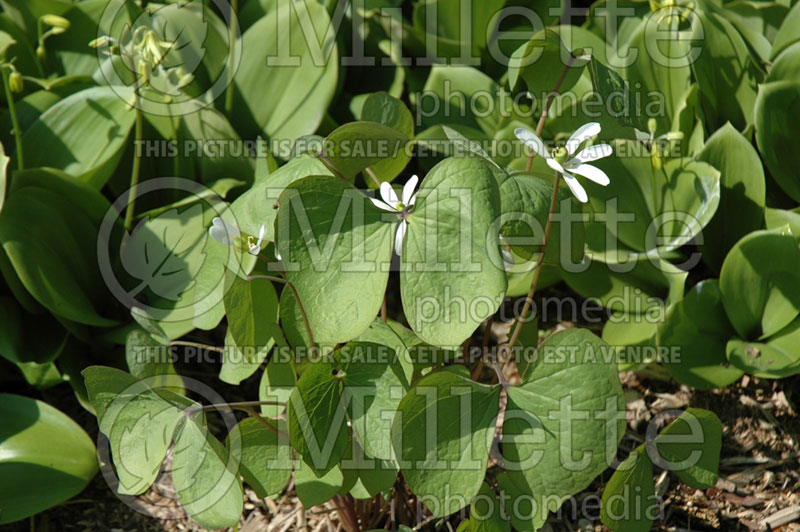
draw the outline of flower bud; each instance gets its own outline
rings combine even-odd
[[[61,33],[70,27],[70,21],[63,17],[57,15],[51,14],[46,14],[41,17],[41,21],[45,24],[61,30],[61,31],[53,33]]]
[[[17,71],[12,71],[9,77],[9,87],[12,92],[17,93],[21,93],[24,89],[24,81],[22,75]]]
[[[647,123],[647,127],[649,132],[653,135],[656,131],[657,127],[657,122],[655,118],[650,118]]]
[[[104,35],[93,40],[89,44],[90,47],[95,48],[105,48],[109,46],[112,40],[107,36]]]
[[[41,44],[37,47],[36,52],[37,58],[40,60],[44,60],[46,57],[46,50],[43,44]]]

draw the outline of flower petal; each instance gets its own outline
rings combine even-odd
[[[566,149],[570,155],[574,153],[584,141],[598,135],[601,130],[600,124],[596,122],[590,122],[582,126],[575,131],[568,140],[566,144]]]
[[[401,220],[396,231],[394,247],[395,253],[400,257],[402,253],[402,247],[407,228],[407,224],[406,220]]]
[[[567,163],[582,163],[594,161],[611,155],[613,152],[613,148],[607,144],[600,144],[587,147],[579,153]]]
[[[547,158],[546,162],[550,168],[558,172],[562,173],[565,171],[563,166],[553,158]]]
[[[209,235],[215,240],[225,245],[233,245],[235,238],[241,234],[238,228],[235,226],[216,216],[212,221],[212,227],[209,228]]]
[[[413,206],[415,203],[418,195],[418,191],[417,193],[414,193],[406,205],[409,206]]]
[[[397,195],[390,183],[383,181],[380,186],[380,194],[385,203],[390,206],[395,210],[397,205],[399,202]]]
[[[516,137],[543,158],[550,158],[548,151],[541,139],[528,129],[522,128],[515,129]]]
[[[249,253],[252,255],[257,256],[260,252],[261,248],[260,244],[253,244],[249,249]]]
[[[266,229],[266,225],[262,224],[259,231],[258,242],[259,247],[262,244],[264,237]]]
[[[413,175],[404,186],[402,190],[402,200],[403,205],[410,205],[411,200],[414,195],[415,190],[419,179],[417,175]]]
[[[565,172],[563,175],[564,179],[573,195],[582,203],[587,203],[588,197],[584,188],[578,181],[576,177],[570,174]]]
[[[597,167],[587,164],[580,164],[573,167],[568,167],[568,170],[573,173],[584,177],[602,186],[607,186],[610,182],[610,180],[606,173]]]
[[[391,212],[397,212],[397,210],[380,200],[375,198],[369,197],[368,199],[377,207],[380,209]]]

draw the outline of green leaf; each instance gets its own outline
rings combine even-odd
[[[755,343],[747,342],[737,338],[732,338],[727,345],[727,356],[733,366],[755,376],[765,378],[783,378],[800,372],[800,357],[797,353],[796,345],[800,337],[800,322],[796,320],[777,334],[773,336],[765,343]]]
[[[316,1],[310,0],[283,4],[273,0],[272,7],[267,14],[248,29],[242,37],[242,59],[235,76],[236,97],[234,101],[233,116],[239,117],[245,137],[261,134],[272,140],[280,141],[275,154],[286,159],[292,147],[285,142],[313,133],[321,123],[324,113],[333,98],[337,83],[338,69],[338,53],[334,34],[331,30],[331,21],[324,7]]]
[[[509,60],[508,69],[509,84],[513,90],[517,85],[519,79],[524,80],[528,89],[537,99],[552,92],[563,72],[572,53],[564,44],[557,32],[549,28],[545,28],[532,36],[529,42],[517,49]],[[559,91],[563,93],[571,89],[577,82],[582,72],[582,68],[589,61],[583,57],[572,61],[569,69],[561,84]]]
[[[622,125],[636,128],[642,131],[647,131],[647,125],[642,114],[637,112],[633,96],[629,89],[628,85],[621,76],[594,57],[588,65],[594,87],[604,102],[608,102],[613,115]]]
[[[660,327],[660,345],[674,349],[664,362],[664,366],[679,382],[701,389],[723,388],[742,377],[743,371],[728,366],[725,354],[725,347],[728,340],[735,332],[724,311],[719,283],[716,279],[707,279],[694,286],[682,301],[678,302],[671,307],[664,322]]]
[[[255,491],[259,498],[273,497],[281,493],[286,486],[290,478],[292,470],[292,457],[291,448],[287,440],[277,434],[278,430],[285,434],[286,428],[284,421],[265,420],[263,422],[251,417],[240,422],[234,430],[239,431],[241,440],[241,462],[239,466],[239,472],[250,487]],[[263,423],[269,424],[271,428],[266,427]]]
[[[275,240],[274,223],[279,211],[275,207],[279,197],[286,187],[298,180],[310,176],[333,176],[332,172],[319,158],[303,155],[292,160],[262,179],[256,181],[250,189],[236,199],[231,205],[231,209],[240,230],[251,235],[258,235],[262,224],[265,228],[264,240],[270,242]]]
[[[355,483],[351,488],[349,492],[355,499],[368,499],[373,497],[392,488],[397,479],[398,472],[397,468],[392,462],[383,460],[378,460],[363,453],[363,452],[355,441],[354,452],[361,453],[355,456],[355,471],[358,477]],[[350,467],[349,463],[345,466],[343,463],[343,467]]]
[[[94,87],[69,96],[47,109],[23,135],[23,150],[25,154],[25,164],[29,167],[52,167],[60,169],[98,189],[104,185],[118,164],[134,122],[135,114],[129,110],[127,102],[116,91],[133,94],[124,87]],[[40,148],[47,145],[46,151]]]
[[[392,443],[405,479],[412,491],[436,517],[448,515],[465,506],[479,491],[488,461],[488,453],[494,433],[498,410],[499,388],[480,384],[449,371],[439,371],[422,378],[401,401],[392,429]]]
[[[788,225],[791,232],[795,239],[800,241],[800,210],[796,209],[790,211],[781,209],[765,208],[765,217],[766,229],[776,229]]]
[[[800,73],[800,42],[795,42],[784,50],[776,59],[770,69],[765,81],[767,83],[779,81],[788,81],[797,80]]]
[[[187,513],[202,526],[209,529],[224,528],[238,524],[243,510],[243,492],[238,470],[239,461],[235,451],[230,452],[200,423],[202,413],[184,418],[180,432],[176,438],[173,451],[172,477],[178,500]],[[241,452],[240,442],[232,447]]]
[[[593,256],[586,270],[574,272],[564,271],[561,276],[571,288],[585,298],[592,297],[597,298],[603,306],[615,312],[620,312],[630,315],[642,315],[657,319],[663,316],[665,306],[682,298],[687,274],[666,261],[633,254],[614,257],[612,252],[605,256]]]
[[[92,440],[80,426],[62,412],[43,402],[14,394],[0,394],[0,453],[0,524],[6,524],[26,518],[71,498],[82,491],[97,472],[96,450]]]
[[[290,360],[283,356],[279,349],[271,358],[264,370],[259,386],[259,401],[268,401],[288,403],[291,394],[296,384],[296,376]],[[261,415],[272,418],[278,417],[285,410],[285,406],[273,405],[261,405]]]
[[[592,212],[606,216],[601,223],[599,218],[587,223],[587,232],[616,235],[626,247],[643,253],[657,248],[663,253],[676,249],[696,237],[712,218],[717,210],[720,194],[720,172],[707,163],[679,158],[668,160],[660,171],[653,168],[649,153],[643,150],[638,142],[617,140],[613,144],[616,156],[602,159],[593,164],[613,177],[606,188],[584,179]]]
[[[556,511],[564,500],[586,488],[611,462],[625,429],[625,403],[617,372],[616,351],[585,329],[567,329],[548,338],[539,348],[539,359],[520,385],[508,390],[509,397],[503,428],[503,447],[504,466],[510,480],[518,490],[535,498],[536,513],[533,518],[533,525],[536,529],[546,521],[548,511]]]
[[[464,66],[433,65],[417,105],[417,115],[421,120],[420,127],[426,129],[437,125],[446,124],[452,127],[465,126],[492,136],[507,120],[502,111],[511,108],[513,103],[507,91],[489,76],[475,68]],[[456,128],[462,133],[462,128]]]
[[[223,298],[228,324],[228,331],[238,352],[236,356],[242,358],[238,360],[230,360],[231,352],[227,350],[220,373],[220,380],[232,384],[238,384],[256,371],[281,334],[278,325],[278,314],[279,306],[278,297],[271,281],[263,279],[246,280],[229,272],[228,285]]]
[[[109,294],[97,265],[97,235],[101,217],[96,217],[95,201],[105,202],[100,195],[80,183],[63,181],[53,175],[50,186],[41,186],[35,182],[25,185],[16,185],[7,198],[0,219],[0,240],[11,264],[25,289],[45,307],[57,316],[76,322],[99,327],[115,325],[115,321],[104,316]],[[22,180],[20,174],[14,183]]]
[[[414,332],[428,344],[443,346],[457,346],[500,306],[506,287],[506,278],[499,247],[500,193],[490,167],[481,158],[448,158],[432,169],[421,185],[414,209],[407,217],[408,228],[403,244],[401,280],[401,293],[405,314]]]
[[[656,512],[652,511],[658,504],[655,494],[653,479],[652,463],[646,453],[644,444],[637,448],[619,465],[604,489],[601,512],[602,523],[616,532],[650,532]]]
[[[698,14],[693,24],[695,31],[694,38],[702,42],[702,51],[691,64],[696,79],[705,103],[704,107],[707,121],[712,128],[722,126],[727,120],[739,129],[743,129],[754,120],[752,113],[757,91],[757,84],[763,79],[763,73],[748,48],[746,43],[733,25],[722,17],[710,12]]]
[[[765,180],[763,166],[753,145],[728,122],[710,137],[698,157],[720,171],[720,204],[715,215],[704,230],[703,258],[717,270],[721,267],[724,257],[738,240],[750,232],[760,228],[764,215],[765,193]]]
[[[339,127],[328,136],[325,141],[325,153],[333,167],[339,171],[344,178],[352,182],[357,174],[369,167],[384,163],[384,170],[388,168],[393,177],[400,173],[410,159],[406,154],[406,146],[410,139],[406,134],[391,127],[375,122],[360,121],[348,123]]]
[[[380,181],[391,181],[400,174],[410,161],[411,156],[407,148],[408,144],[414,137],[414,119],[410,112],[403,102],[384,92],[377,92],[369,95],[364,102],[360,117],[361,120],[375,122],[388,126],[401,133],[408,139],[402,146],[396,145],[400,149],[396,155],[374,164],[370,168]],[[368,178],[367,183],[372,189],[375,185],[372,180]]]
[[[675,472],[683,482],[692,487],[703,490],[716,485],[722,437],[722,425],[719,419],[713,412],[696,408],[688,408],[681,416],[660,432],[653,442],[654,450],[648,449],[648,454],[657,466]]]
[[[113,460],[119,480],[118,493],[136,496],[146,491],[156,478],[179,422],[183,417],[182,410],[164,399],[145,382],[138,380],[129,374],[115,369],[98,366],[91,366],[82,372],[91,401],[96,411],[99,428],[109,439]]]
[[[390,432],[395,413],[401,400],[408,388],[408,384],[393,348],[382,345],[370,343],[351,342],[336,353],[337,368],[343,373],[344,395],[352,428],[358,441],[369,455],[384,460],[392,460],[392,453]]]
[[[755,104],[755,126],[756,138],[760,153],[771,175],[784,192],[796,201],[800,201],[800,185],[796,177],[796,169],[800,163],[800,153],[796,150],[795,125],[792,118],[800,112],[800,82],[794,80],[768,83],[761,86]]]
[[[502,235],[513,251],[524,258],[533,261],[538,261],[544,237],[553,191],[553,184],[546,179],[524,174],[514,174],[500,184],[502,212]],[[559,214],[554,219],[543,264],[559,266],[566,264],[579,264],[584,257],[584,226],[582,221],[571,221],[562,229],[563,224],[561,220],[569,220],[570,213],[576,217],[580,216],[579,209],[574,209],[571,194],[563,183],[559,190],[559,197],[555,212]]]
[[[800,272],[797,267],[800,262],[800,251],[794,238],[778,229],[769,231],[755,231],[739,241],[727,256],[723,264],[720,277],[720,286],[724,308],[739,337],[748,340],[754,340],[768,337],[784,328],[800,314]]]
[[[777,35],[774,36],[771,58],[773,60],[791,44],[800,40],[800,8],[795,4],[783,20]]]
[[[211,238],[208,233],[213,218],[221,215],[230,222],[229,214],[221,205],[210,202],[202,202],[145,217],[123,238],[120,253],[123,268],[138,281],[124,288],[126,292],[123,296],[135,307],[134,299],[147,305],[146,310],[151,319],[159,325],[170,338],[177,338],[195,327],[208,330],[216,327],[224,316],[223,298],[226,271],[241,272],[250,269],[255,258],[234,246],[227,246]]]
[[[466,3],[456,0],[432,0],[415,4],[413,14],[414,27],[420,32],[428,32],[432,30],[436,33],[422,33],[423,42],[427,43],[428,39],[437,40],[436,57],[453,57],[454,62],[470,53],[469,58],[479,55],[481,50],[486,48],[489,36],[494,34],[494,29],[498,23],[496,15],[505,4],[505,0],[487,0],[482,2]],[[449,47],[453,47],[452,53],[448,53]]]
[[[376,318],[367,330],[355,340],[358,342],[363,342],[377,344],[390,347],[396,354],[396,359],[403,371],[406,382],[410,382],[413,375],[414,367],[414,361],[411,354],[414,346],[422,343],[412,332],[398,323],[393,321],[387,321],[385,324],[381,319]]]
[[[659,23],[660,19],[666,16],[663,9],[655,13],[648,13],[641,19],[632,19],[639,23],[631,32],[627,41],[618,40],[618,44],[621,48],[617,54],[620,58],[634,57],[634,61],[625,68],[624,76],[630,86],[636,88],[642,98],[642,105],[648,115],[657,117],[659,131],[669,131],[671,118],[675,113],[691,79],[692,47],[698,48],[685,33],[677,32],[672,33],[665,30],[665,23]]]
[[[472,500],[469,519],[471,532],[510,532],[510,527],[509,523],[505,518],[501,508],[501,504],[493,490],[484,482],[481,487],[477,496]]]
[[[148,383],[157,388],[166,388],[176,393],[183,393],[184,385],[182,377],[178,375],[174,367],[172,356],[168,347],[157,341],[148,333],[140,329],[134,329],[126,335],[125,352],[126,362],[130,373],[137,379],[150,379]]]
[[[345,452],[349,440],[342,394],[342,375],[331,357],[323,357],[310,365],[301,376],[291,394],[288,405],[288,425],[292,447],[298,451],[305,462],[317,476],[321,477],[333,469]]]
[[[301,461],[298,466],[295,472],[295,486],[298,497],[305,508],[310,508],[317,505],[323,504],[333,498],[339,491],[342,486],[344,479],[341,469],[337,466],[335,466],[323,476],[319,477],[315,473],[308,465]]]
[[[379,311],[387,282],[394,224],[383,223],[381,213],[363,194],[341,179],[318,177],[310,177],[291,184],[280,197],[280,209],[276,223],[276,242],[289,280],[295,287],[309,320],[314,340],[322,344],[334,344],[348,341],[358,336],[368,328]]]

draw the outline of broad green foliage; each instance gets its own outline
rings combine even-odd
[[[314,132],[320,124],[336,88],[339,58],[338,49],[328,15],[323,7],[316,1],[281,2],[274,0],[267,14],[247,30],[242,37],[242,57],[235,79],[236,95],[234,112],[241,116],[247,133],[251,135],[259,133],[271,139],[294,139]],[[288,148],[276,155],[288,158]]]
[[[735,333],[724,311],[719,283],[715,278],[696,284],[682,301],[675,304],[669,311],[667,318],[660,331],[662,345],[680,347],[680,360],[669,360],[665,366],[670,373],[683,382],[702,389],[722,387],[727,386],[741,377],[743,372],[733,367],[729,367],[725,355],[725,346],[729,338]]]
[[[716,484],[722,425],[712,412],[690,408],[619,463],[615,460],[625,425],[625,403],[617,371],[626,369],[700,389],[725,388],[746,374],[773,380],[800,374],[800,158],[795,131],[800,108],[800,7],[789,2],[596,0],[581,27],[559,23],[567,3],[493,0],[259,0],[218,2],[1,1],[0,28],[0,359],[13,390],[71,385],[78,403],[94,414],[122,495],[139,496],[151,488],[168,459],[179,503],[202,528],[223,530],[240,522],[246,484],[260,497],[281,497],[290,485],[306,508],[334,501],[345,517],[352,508],[389,506],[385,514],[353,525],[409,531],[400,497],[409,492],[439,520],[464,509],[458,532],[536,532],[566,500],[606,479],[601,521],[613,531],[645,532],[653,516],[624,514],[635,499],[654,500],[653,464],[698,490]],[[84,432],[53,407],[21,396],[0,394],[0,523],[18,521],[78,494],[96,472],[95,448]],[[530,290],[534,298],[530,316],[519,313]],[[545,301],[559,300],[555,320]]]
[[[647,532],[658,514],[658,502],[654,494],[653,463],[675,474],[688,485],[698,489],[706,489],[716,484],[722,431],[722,424],[715,414],[709,411],[695,408],[689,408],[651,441],[638,447],[622,462],[618,465],[603,494],[602,513],[602,522],[614,531],[627,532]]]
[[[387,264],[391,258],[392,224],[382,222],[381,212],[370,203],[364,195],[346,182],[336,178],[310,177],[291,184],[278,200],[281,206],[276,223],[276,242],[290,281],[295,285],[299,295],[300,303],[305,310],[316,342],[333,344],[353,339],[366,329],[378,313],[388,277]]]
[[[637,512],[632,515],[631,508],[645,508],[655,503],[652,464],[646,453],[643,445],[634,450],[624,461],[619,464],[617,470],[607,484],[603,494],[602,520],[605,525],[618,532],[647,532],[651,530],[653,518],[641,512]]]
[[[125,101],[112,89],[105,87],[95,87],[75,94],[62,100],[45,111],[27,130],[23,138],[23,148],[30,159],[25,162],[33,167],[48,167],[57,168],[99,189],[104,185],[118,163],[128,139],[129,132],[133,126],[135,115],[129,111]],[[128,96],[133,97],[130,90]],[[48,149],[40,148],[48,145]]]
[[[96,452],[93,442],[82,428],[62,412],[40,401],[13,394],[0,394],[0,418],[4,421],[0,425],[0,472],[3,478],[0,488],[0,524],[10,523],[30,516],[62,502],[81,492],[97,472]]]
[[[500,193],[495,179],[486,163],[476,158],[450,158],[437,165],[423,181],[414,209],[408,217],[408,231],[403,246],[402,259],[407,266],[401,270],[401,291],[405,313],[412,328],[421,339],[433,345],[452,346],[459,344],[487,317],[497,309],[507,286],[498,243],[500,204]]]
[[[624,420],[618,417],[619,411],[624,411],[622,391],[617,375],[616,354],[612,348],[586,330],[568,330],[553,335],[539,347],[539,357],[528,371],[521,385],[510,389],[503,427],[503,456],[509,482],[519,491],[533,496],[536,510],[532,518],[533,529],[538,529],[546,520],[548,511],[556,511],[561,503],[573,494],[583,489],[608,466],[624,433]],[[576,387],[575,382],[581,382],[582,386]]]
[[[449,371],[438,371],[420,380],[401,401],[392,431],[394,448],[406,480],[412,490],[436,516],[445,516],[461,508],[477,494],[482,484],[488,459],[488,452],[494,434],[500,388],[483,385]]]

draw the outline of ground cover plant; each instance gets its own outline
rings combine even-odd
[[[561,512],[595,492],[598,511],[573,519],[583,530],[646,531],[666,524],[665,485],[708,494],[727,489],[718,467],[731,431],[719,402],[676,401],[632,431],[639,378],[706,398],[756,384],[770,388],[796,423],[791,391],[800,373],[800,150],[791,126],[800,109],[800,7],[788,0],[596,1],[590,5],[510,0],[250,0],[244,1],[0,0],[0,68],[4,90],[0,125],[0,363],[0,524],[36,528],[37,513],[69,502],[98,477],[123,505],[156,517],[144,500],[166,478],[172,494],[170,508],[197,529],[247,530],[248,500],[275,506],[295,496],[302,515],[321,515],[317,529],[502,531],[573,530]],[[782,454],[788,507],[768,507],[752,528],[789,526],[800,517],[796,454]],[[275,514],[275,530],[293,526]],[[795,428],[782,429],[796,447]]]

